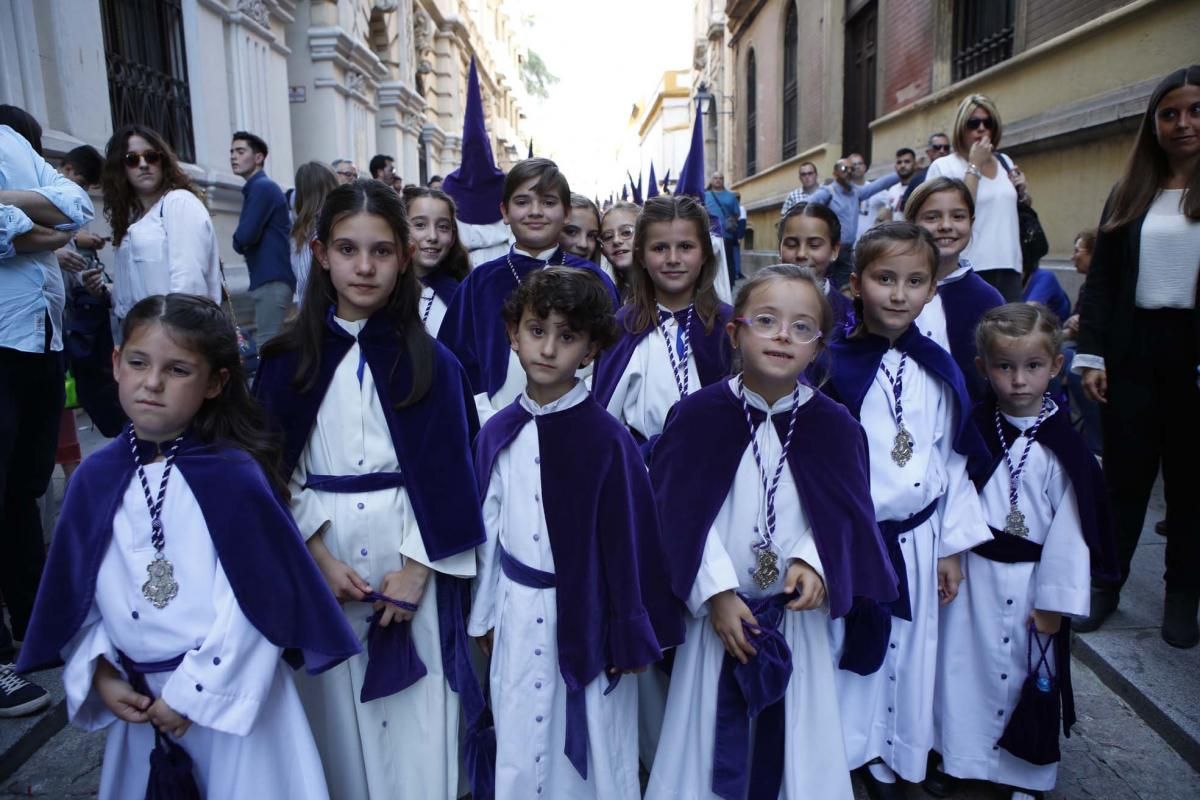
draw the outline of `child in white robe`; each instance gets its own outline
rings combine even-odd
[[[413,263],[422,284],[420,303],[421,319],[430,335],[436,338],[453,295],[460,283],[471,271],[471,262],[455,225],[456,207],[453,198],[439,190],[409,185],[403,193],[414,245]]]
[[[1102,558],[1108,511],[1097,466],[1063,410],[1056,407],[1045,391],[1062,366],[1061,327],[1052,312],[1038,304],[1015,303],[992,309],[983,316],[977,332],[978,366],[991,391],[975,415],[997,457],[994,471],[980,479],[984,514],[995,539],[965,554],[959,598],[942,612],[935,711],[944,773],[955,778],[971,778],[1011,787],[1013,800],[1022,800],[1055,787],[1057,760],[1035,764],[1012,752],[1004,736],[1031,669],[1045,647],[1047,662],[1034,677],[1061,683],[1069,667],[1065,643],[1064,616],[1086,616],[1090,607],[1091,563],[1112,571]],[[1055,714],[1048,736],[1055,739],[1059,720]],[[1044,761],[1040,754],[1020,753]]]
[[[913,782],[923,781],[933,738],[933,699],[939,606],[953,600],[961,577],[958,554],[990,537],[967,468],[968,455],[982,454],[982,444],[974,430],[962,374],[946,352],[911,324],[935,293],[938,249],[930,233],[910,223],[883,223],[864,235],[856,247],[852,283],[860,329],[832,347],[830,391],[856,414],[866,434],[870,459],[871,493],[877,517],[900,578],[901,598],[893,608],[892,631],[882,668],[867,677],[841,670],[838,689],[848,759],[852,769],[868,765],[861,778],[882,796],[899,796],[897,777]],[[834,624],[835,647],[841,648],[842,625]]]
[[[174,294],[147,298],[134,306],[124,320],[123,343],[113,362],[121,403],[131,423],[117,440],[84,461],[71,482],[19,666],[24,670],[51,663],[62,653],[69,720],[88,731],[108,729],[99,797],[143,799],[149,781],[161,787],[161,774],[151,769],[151,750],[182,750],[192,767],[184,782],[206,797],[327,798],[320,760],[282,651],[302,647],[310,670],[327,669],[359,649],[301,544],[280,496],[285,486],[271,468],[276,452],[263,434],[263,417],[246,392],[234,329],[216,303],[198,296]],[[187,791],[176,781],[173,792]]]
[[[331,192],[318,219],[310,289],[294,325],[265,350],[255,391],[284,433],[284,468],[289,472],[293,512],[308,547],[366,652],[329,671],[298,683],[322,758],[332,797],[353,800],[415,795],[452,800],[459,795],[459,717],[464,688],[456,671],[447,672],[442,637],[465,624],[465,607],[444,607],[459,583],[464,594],[475,568],[474,547],[484,539],[469,451],[474,415],[461,367],[427,333],[417,312],[421,288],[409,247],[409,231],[401,198],[377,183],[343,185]],[[371,643],[406,639],[425,672],[400,674]]]

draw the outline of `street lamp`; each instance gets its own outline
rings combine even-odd
[[[703,115],[707,113],[714,98],[713,94],[709,91],[706,83],[702,81],[697,85],[696,98],[699,103],[700,111]]]

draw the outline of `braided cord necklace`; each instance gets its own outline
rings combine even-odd
[[[896,421],[897,431],[890,454],[892,459],[898,466],[903,468],[912,458],[915,444],[913,437],[904,425],[902,398],[903,374],[907,359],[907,354],[903,352],[896,373],[894,377],[887,366],[881,362],[880,366],[891,386],[893,397],[893,409]]]
[[[682,398],[689,394],[690,380],[688,369],[690,354],[690,325],[692,321],[694,310],[694,304],[689,304],[687,311],[686,320],[679,330],[679,335],[682,341],[682,355],[677,359],[675,347],[666,326],[666,318],[659,321],[659,329],[667,349],[676,385]],[[669,317],[675,317],[672,312]]]
[[[1000,409],[998,403],[995,410],[994,419],[998,439],[1005,459],[1010,479],[1009,496],[1009,509],[1005,522],[1004,532],[1013,536],[1028,537],[1029,533],[1024,514],[1018,508],[1019,483],[1038,430],[1046,418],[1051,404],[1048,393],[1043,396],[1041,408],[1034,424],[1020,434],[1017,438],[1026,437],[1026,443],[1015,468],[1010,453],[1010,446],[1005,443]]]
[[[142,586],[143,595],[157,608],[162,609],[177,596],[179,587],[173,576],[173,564],[164,556],[165,534],[161,516],[166,490],[176,454],[182,440],[182,435],[175,439],[165,457],[165,463],[156,498],[152,495],[148,480],[137,451],[137,440],[131,424],[128,428],[128,438],[137,473],[144,493],[151,520],[151,543],[155,551],[152,561],[147,566],[148,579]]]

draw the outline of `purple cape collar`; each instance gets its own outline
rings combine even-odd
[[[286,506],[272,490],[257,463],[245,451],[218,444],[206,444],[186,434],[173,465],[185,478],[200,507],[220,561],[242,611],[260,633],[285,651],[285,657],[296,667],[301,659],[311,674],[331,668],[362,649],[310,556]],[[20,655],[19,667],[23,672],[59,663],[62,649],[78,631],[94,601],[98,569],[112,540],[112,521],[136,469],[123,435],[86,459],[72,479],[39,588],[29,632]]]
[[[728,304],[722,303],[718,306],[716,318],[711,331],[705,331],[703,322],[694,314],[688,330],[690,346],[702,388],[729,376],[733,352],[724,326],[732,319],[733,311]],[[626,326],[632,308],[627,305],[617,313],[617,324],[620,335],[616,343],[602,353],[596,364],[593,380],[593,394],[600,405],[607,406],[638,345],[654,328],[649,328],[639,333],[631,333]]]
[[[460,282],[438,269],[434,271],[420,278],[422,284],[433,289],[435,295],[448,307]]]
[[[547,262],[532,258],[511,248],[508,254],[479,266],[463,281],[449,306],[438,335],[439,340],[450,349],[462,364],[474,393],[486,393],[491,397],[503,386],[508,370],[510,347],[506,328],[501,315],[503,304],[517,285],[509,265],[509,259],[521,279],[549,264],[559,264],[589,270],[600,277],[609,292],[615,307],[619,304],[617,291],[611,280],[599,267],[591,262],[556,249]]]
[[[986,384],[975,365],[976,350],[975,341],[975,330],[982,315],[987,311],[1004,303],[1003,296],[969,267],[965,274],[939,286],[937,291],[942,300],[943,310],[946,318],[947,334],[951,355],[962,373],[965,387],[973,403],[978,402],[984,395]]]
[[[382,311],[370,317],[357,339],[366,362],[372,372],[407,492],[429,559],[436,560],[473,548],[487,539],[476,497],[470,445],[478,426],[473,400],[461,369],[449,352],[435,343],[433,350],[433,379],[428,394],[417,403],[398,410],[394,405],[407,395],[412,382],[411,365],[403,344],[401,327]],[[317,415],[338,366],[356,340],[333,320],[331,309],[314,387],[301,393],[293,384],[298,359],[295,351],[267,358],[260,365],[253,391],[284,436],[283,473],[291,476],[315,425]]]
[[[570,691],[582,689],[609,667],[628,670],[658,662],[664,650],[683,641],[682,608],[670,593],[663,565],[667,562],[660,545],[654,501],[643,463],[633,439],[591,396],[565,410],[532,417],[518,400],[496,413],[481,430],[477,443],[476,468],[479,486],[485,493],[497,458],[531,420],[538,428],[542,501],[556,570],[558,619],[557,632],[560,670]]]

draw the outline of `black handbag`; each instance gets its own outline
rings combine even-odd
[[[1039,766],[1060,762],[1059,733],[1061,694],[1061,685],[1047,658],[1057,636],[1064,633],[1047,635],[1045,646],[1035,626],[1031,623],[1028,637],[1027,660],[1029,672],[1023,685],[1020,697],[1001,738],[997,744],[1018,758]],[[1036,641],[1039,651],[1038,659],[1034,660],[1031,649]]]

